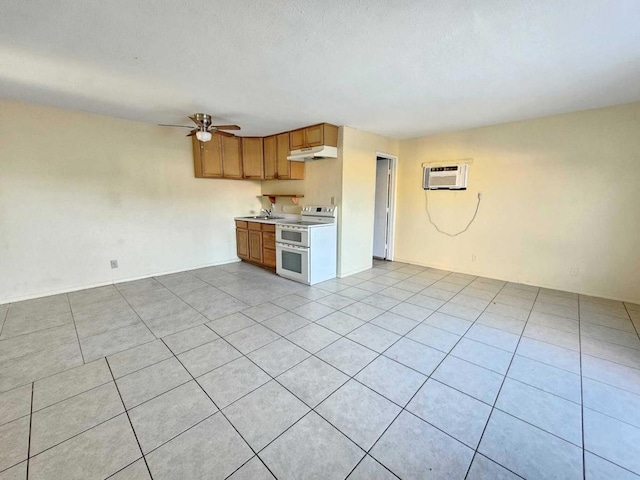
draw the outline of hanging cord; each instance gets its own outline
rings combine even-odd
[[[478,193],[478,198],[476,207],[473,216],[464,229],[454,234],[449,233],[442,230],[433,222],[430,212],[429,208],[428,195],[429,190],[425,190],[425,197],[426,209],[429,221],[435,228],[438,232],[446,235],[451,237],[455,237],[467,231],[468,229],[476,218],[481,200],[481,192]]]

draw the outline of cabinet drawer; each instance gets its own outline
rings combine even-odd
[[[248,229],[251,230],[261,230],[261,226],[262,224],[258,222],[248,222]]]
[[[263,264],[267,266],[274,267],[276,266],[276,251],[272,249],[264,248],[263,251]]]
[[[244,221],[240,221],[236,220],[235,223],[237,228],[242,229],[247,229],[248,227],[248,222]]]
[[[275,232],[275,225],[271,224],[262,224],[262,231],[265,232]]]
[[[265,232],[263,234],[263,245],[266,249],[267,248],[275,249],[275,233],[271,233]]]

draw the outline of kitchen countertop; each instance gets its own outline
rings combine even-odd
[[[271,224],[285,223],[293,221],[299,221],[302,217],[299,215],[289,215],[285,216],[283,215],[284,218],[270,219],[257,218],[241,217],[235,217],[234,220],[262,223]]]

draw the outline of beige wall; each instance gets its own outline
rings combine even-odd
[[[371,267],[372,263],[376,165],[376,153],[384,153],[396,156],[399,150],[399,141],[349,127],[343,127],[343,138],[342,205],[340,216],[341,234],[339,238],[339,248],[341,252],[341,259],[338,272],[338,276],[347,276]]]
[[[260,182],[194,179],[191,144],[182,131],[99,116],[0,100],[0,303],[121,280],[236,260],[233,217],[259,210]],[[111,270],[110,259],[119,260],[119,269]]]
[[[395,256],[396,260],[622,300],[640,302],[640,103],[625,105],[402,141],[399,160]],[[422,162],[473,158],[469,176],[469,189],[464,192],[429,192],[429,199],[433,218],[444,230],[455,231],[464,226],[473,213],[478,191],[484,192],[477,220],[467,232],[453,239],[440,234],[428,223],[425,208],[425,194],[421,187]]]
[[[395,251],[396,260],[619,299],[640,301],[640,103],[434,136],[400,142],[349,127],[340,127],[340,159],[308,162],[306,180],[259,182],[194,179],[190,145],[181,132],[128,121],[0,100],[0,303],[121,280],[236,260],[233,217],[258,211],[261,193],[304,193],[303,204],[339,204],[339,276],[348,276],[371,266],[376,153],[398,155]],[[421,162],[473,158],[467,192],[430,192],[433,219],[445,230],[459,230],[472,215],[478,190],[484,194],[477,220],[466,233],[453,239],[437,233],[426,219],[424,192],[421,187]],[[300,211],[287,200],[280,200],[289,214]],[[112,271],[108,262],[117,258],[121,268]]]

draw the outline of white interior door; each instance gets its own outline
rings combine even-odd
[[[388,230],[389,208],[390,170],[390,159],[377,158],[376,177],[375,200],[374,228],[373,239],[373,256],[377,258],[386,259],[388,242],[387,235]]]

